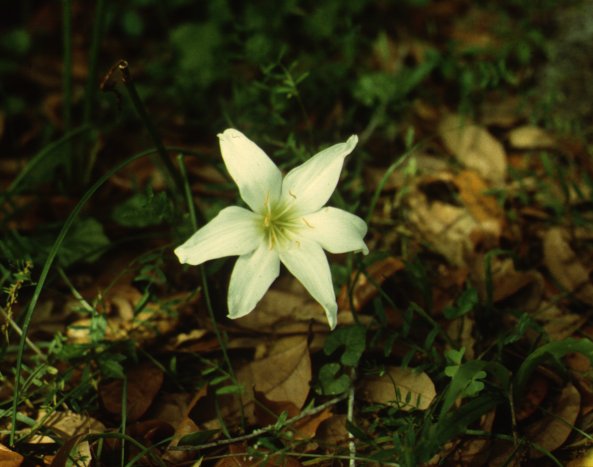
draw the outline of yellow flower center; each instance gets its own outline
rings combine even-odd
[[[293,203],[279,202],[271,203],[268,195],[264,203],[264,211],[262,215],[262,227],[269,249],[285,249],[290,247],[292,242],[302,225],[299,221],[299,217],[295,215],[292,208]]]

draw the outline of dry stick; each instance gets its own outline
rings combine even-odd
[[[200,445],[196,446],[179,446],[169,447],[168,450],[183,451],[192,451],[219,447],[227,445],[252,439],[275,430],[278,428],[276,424],[269,424],[271,425],[255,430],[249,434]],[[289,419],[285,422],[284,426],[290,425],[308,416],[316,414],[330,407],[347,398],[348,394],[345,394],[332,399],[318,406],[302,412],[298,415]]]
[[[169,180],[175,189],[174,192],[179,199],[182,199],[184,191],[183,186],[183,182],[170,159],[159,135],[142,102],[137,92],[129,69],[129,63],[125,60],[120,60],[117,65],[122,77],[122,81],[124,84],[135,108],[139,116],[150,135],[157,150],[162,167]]]
[[[347,419],[350,424],[353,424],[354,410],[354,402],[355,396],[354,381],[356,377],[356,369],[354,368],[350,372],[351,386],[348,392]],[[354,436],[350,431],[348,435],[349,439],[349,467],[355,467],[356,463],[356,445],[354,440]]]

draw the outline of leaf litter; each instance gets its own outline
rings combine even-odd
[[[592,304],[590,202],[592,172],[585,143],[527,118],[534,104],[513,91],[498,95],[492,80],[532,79],[504,76],[504,63],[487,69],[488,48],[502,44],[493,21],[505,22],[505,14],[476,6],[465,12],[458,2],[448,1],[415,9],[409,26],[415,29],[420,18],[437,18],[447,25],[441,32],[459,43],[456,60],[469,66],[462,78],[471,86],[471,53],[482,54],[485,86],[472,96],[480,107],[470,117],[444,97],[447,77],[456,64],[430,54],[438,49],[424,39],[404,38],[389,30],[372,40],[372,56],[353,96],[363,106],[384,109],[366,129],[364,167],[352,170],[347,196],[362,213],[377,193],[370,219],[368,259],[334,257],[339,310],[337,334],[328,333],[323,310],[295,279],[282,275],[252,313],[235,321],[224,320],[224,301],[229,264],[216,264],[208,271],[211,289],[205,291],[196,272],[180,268],[166,253],[185,235],[174,231],[182,222],[165,190],[167,179],[144,159],[110,178],[105,192],[88,206],[88,214],[71,233],[58,259],[63,275],[44,291],[28,336],[51,350],[53,359],[28,372],[27,397],[18,404],[18,444],[10,444],[11,419],[5,417],[0,457],[2,465],[24,465],[24,453],[47,465],[66,465],[68,457],[79,465],[109,465],[122,459],[155,466],[161,460],[173,465],[301,465],[312,456],[318,464],[332,465],[332,457],[408,465],[531,465],[546,462],[588,466],[593,390],[590,348],[570,343],[592,338],[589,309]],[[35,253],[35,278],[57,230],[48,220],[63,220],[77,199],[61,195],[37,173],[29,186],[3,200],[5,229],[16,232],[1,245],[11,263],[1,264],[4,277],[19,280],[18,252],[26,245]],[[205,157],[188,159],[189,187],[202,216],[235,200],[210,143],[186,135],[186,116],[177,115],[161,129],[171,142],[187,141]],[[30,85],[45,91],[41,114],[55,128],[63,128],[60,59],[50,56],[22,72]],[[3,110],[0,137],[20,130],[18,150],[30,157],[30,142],[42,138],[40,117],[30,114],[31,129],[24,133]],[[434,94],[414,94],[409,113],[390,114],[389,99],[406,100],[422,81]],[[116,255],[107,251],[112,241],[144,232],[157,233],[143,244],[135,242]],[[2,185],[21,170],[23,158],[11,155],[1,165]],[[30,292],[12,289],[11,316],[23,316]],[[76,49],[73,77],[80,84],[89,75],[81,49]],[[96,151],[116,159],[113,134],[96,141]],[[70,397],[65,403],[53,401],[41,390],[64,374],[55,390]],[[50,18],[60,21],[56,9],[46,6],[35,17],[51,30]],[[4,366],[0,392],[7,402],[14,387]],[[55,158],[44,167],[59,175],[65,166]],[[409,154],[386,178],[387,166],[403,153]],[[537,349],[555,342],[559,347],[541,356]],[[332,114],[343,120],[347,114],[340,102]],[[401,87],[377,86],[401,78]],[[131,138],[121,138],[124,147],[137,145]],[[284,144],[275,140],[271,146],[281,152]],[[156,250],[159,262],[144,256]],[[48,236],[36,235],[47,224]],[[105,435],[103,453],[96,448]],[[289,136],[290,151],[299,151]],[[110,157],[97,166],[106,170]],[[415,74],[411,65],[426,67]]]

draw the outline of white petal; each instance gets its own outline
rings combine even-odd
[[[237,130],[233,129],[228,129],[218,135],[220,142],[221,151],[227,170],[239,188],[241,197],[254,212],[261,213],[267,198],[272,202],[276,201],[280,196],[282,180],[281,172],[268,156],[254,143]]]
[[[335,189],[340,175],[345,157],[352,152],[358,141],[357,135],[353,135],[344,143],[339,143],[320,152],[301,165],[290,171],[286,176],[282,184],[282,199],[294,203],[296,212],[304,214],[314,212],[324,206]]]
[[[248,210],[237,206],[232,206],[224,209],[214,218],[174,251],[181,263],[197,265],[209,260],[222,257],[246,254],[254,250],[263,239],[263,234],[258,226],[259,216]]]
[[[264,241],[254,252],[239,257],[231,275],[228,296],[228,302],[229,318],[235,319],[244,316],[252,311],[263,296],[267,291],[274,280],[278,277],[280,269],[280,263],[277,252],[268,248]]]
[[[302,284],[308,291],[315,300],[319,302],[324,309],[331,329],[335,328],[337,321],[337,306],[328,261],[322,249],[317,243],[303,239],[299,242],[297,247],[279,252],[280,259],[286,267]]]
[[[365,254],[368,254],[368,249],[363,239],[367,231],[367,225],[360,217],[343,210],[331,207],[325,207],[315,213],[303,216],[303,223],[307,226],[298,233],[300,235],[310,240],[316,241],[326,250],[331,253],[343,253],[351,251],[361,251]]]

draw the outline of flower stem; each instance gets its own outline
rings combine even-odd
[[[88,74],[86,86],[83,113],[83,122],[87,125],[90,121],[98,85],[97,78],[97,68],[99,49],[105,21],[105,0],[97,0],[94,17],[95,19],[91,35],[91,43],[89,53]]]
[[[199,268],[202,282],[202,286],[204,298],[212,326],[218,342],[219,342],[225,363],[232,381],[235,386],[240,386],[237,379],[226,348],[226,339],[221,333],[217,323],[211,301],[205,268],[202,263]],[[192,228],[197,232],[198,226],[197,218],[190,186],[185,165],[183,159],[183,154],[178,154],[177,159],[182,177],[185,197],[189,212]],[[243,424],[245,419],[242,399],[239,394],[240,406]]]
[[[117,66],[122,76],[122,80],[130,97],[138,115],[149,133],[157,150],[160,162],[161,168],[169,180],[169,183],[179,198],[183,197],[183,182],[170,159],[159,135],[142,102],[138,94],[131,75],[128,62],[122,59]]]

